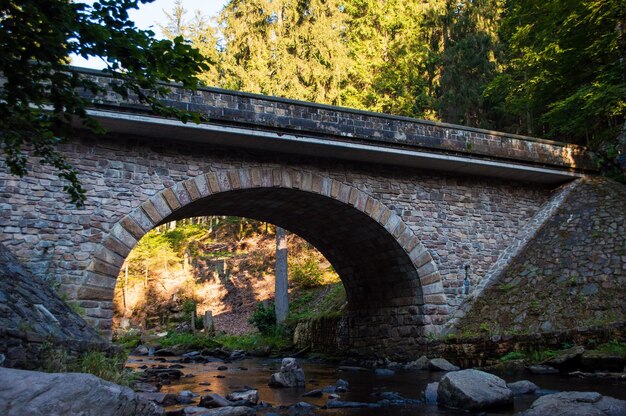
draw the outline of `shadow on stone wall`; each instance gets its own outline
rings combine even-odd
[[[90,326],[65,302],[57,295],[50,285],[33,276],[24,269],[4,245],[0,244],[0,353],[5,355],[4,367],[9,367],[31,369],[40,368],[44,363],[46,353],[52,349],[62,349],[71,354],[93,349],[103,349],[109,347]]]
[[[589,329],[607,327],[625,320],[626,314],[626,186],[604,178],[595,177],[582,179],[552,218],[548,220],[521,254],[516,258],[500,280],[486,289],[456,326],[457,335],[466,337],[481,336],[486,338],[540,334],[557,334],[567,331],[585,331]]]

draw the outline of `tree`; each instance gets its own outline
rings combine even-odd
[[[350,64],[344,39],[345,14],[337,0],[231,0],[220,13],[220,22],[225,44],[223,54],[223,65],[221,85],[227,88],[330,104],[341,104],[342,88]]]
[[[93,96],[105,93],[106,88],[70,70],[66,65],[70,54],[101,58],[106,66],[106,72],[119,82],[110,87],[124,99],[133,94],[159,114],[176,117],[185,122],[189,120],[199,121],[200,116],[166,107],[159,102],[159,98],[167,94],[168,88],[158,83],[163,80],[181,83],[185,88],[194,89],[197,85],[195,74],[208,68],[200,53],[179,37],[169,40],[156,40],[152,31],[138,30],[128,16],[128,11],[152,0],[99,0],[90,5],[64,0],[19,0],[0,3],[0,75],[5,80],[0,90],[0,144],[6,164],[12,174],[23,176],[27,174],[27,155],[29,151],[43,163],[55,167],[59,177],[66,181],[65,188],[74,204],[81,206],[86,197],[76,171],[57,149],[57,145],[72,135],[72,122],[77,119],[86,127],[98,133],[104,132],[97,121],[88,116],[86,109],[91,100],[85,97],[84,90]]]
[[[498,44],[497,32],[499,23],[500,7],[500,0],[447,0],[445,10],[439,15],[442,40],[438,58],[440,77],[437,96],[437,111],[443,121],[477,127],[489,127],[488,110],[484,98],[484,91],[495,76],[496,64],[496,51]]]
[[[501,97],[502,120],[511,124],[499,126],[525,134],[538,135],[563,141],[586,144],[596,148],[607,142],[614,144],[626,117],[626,8],[622,0],[507,0],[501,35],[506,48],[503,70],[490,86],[488,93],[493,97]]]
[[[286,232],[283,228],[276,226],[276,254],[275,277],[275,309],[276,321],[279,325],[284,322],[287,316],[288,312],[288,258]]]

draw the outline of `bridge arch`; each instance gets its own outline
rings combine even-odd
[[[247,217],[273,223],[296,233],[315,245],[327,258],[338,273],[346,289],[349,308],[349,335],[351,347],[365,353],[399,356],[396,351],[411,347],[428,333],[438,332],[440,321],[434,318],[445,308],[445,297],[440,276],[433,258],[414,233],[394,211],[364,191],[335,179],[305,170],[279,167],[253,167],[247,168],[217,170],[180,182],[155,194],[116,223],[95,251],[77,294],[78,301],[108,301],[112,300],[116,280],[125,258],[143,235],[158,225],[174,220],[203,215],[229,215]],[[111,329],[111,310],[104,308],[88,314],[104,332]]]

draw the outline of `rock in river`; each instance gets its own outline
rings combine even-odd
[[[446,360],[442,358],[436,358],[430,360],[428,366],[429,370],[434,372],[441,371],[456,371],[460,369],[460,368],[452,364]]]
[[[626,401],[620,400],[593,392],[562,392],[543,396],[534,401],[530,408],[526,411],[518,414],[520,416],[543,416],[547,415],[558,416],[619,416],[626,415]]]
[[[78,373],[46,373],[4,368],[0,368],[0,414],[8,416],[57,416],[75,415],[90,416],[160,416],[166,414],[162,408],[151,402],[141,398],[128,388],[105,381],[93,375]]]
[[[507,386],[513,393],[514,396],[518,396],[527,394],[531,394],[540,389],[536,384],[526,380],[522,380],[516,382],[508,383]]]
[[[494,375],[477,370],[471,369],[464,370],[447,373],[441,380],[437,389],[438,401],[442,405],[450,407],[474,411],[511,405],[513,402],[513,393],[507,386],[505,381]]]
[[[296,358],[284,358],[282,361],[280,372],[272,374],[269,385],[273,387],[305,387],[305,379],[304,372],[297,362]]]

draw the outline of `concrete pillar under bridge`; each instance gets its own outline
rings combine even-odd
[[[419,342],[426,334],[438,332],[448,313],[442,283],[433,259],[414,233],[400,217],[375,198],[353,187],[332,179],[308,172],[277,168],[272,169],[246,168],[213,172],[180,182],[154,195],[115,223],[97,246],[80,285],[73,285],[76,299],[93,307],[86,309],[87,317],[109,336],[111,325],[111,313],[103,313],[112,300],[115,282],[124,259],[142,236],[156,226],[174,220],[204,215],[229,215],[247,217],[276,224],[300,235],[319,249],[331,263],[341,278],[346,290],[349,305],[350,345],[353,350],[390,356]]]

